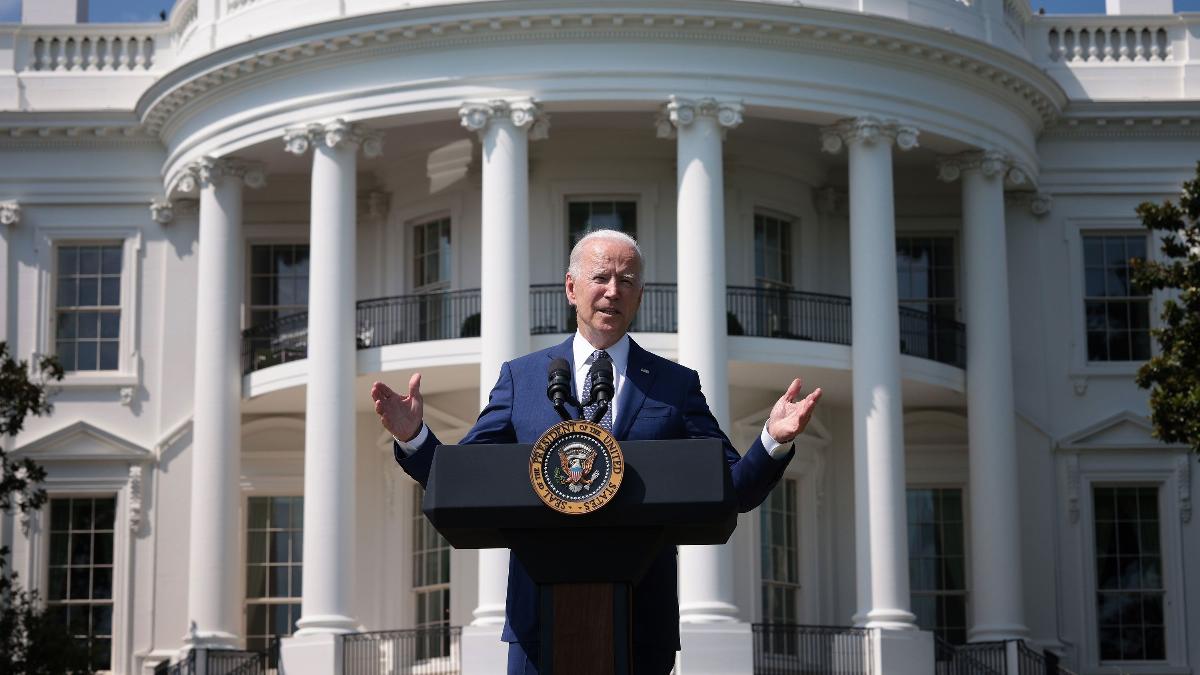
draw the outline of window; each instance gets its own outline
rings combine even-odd
[[[56,352],[66,371],[86,371],[117,370],[119,366],[121,309],[122,244],[61,244],[57,246],[55,332]]]
[[[900,327],[904,353],[939,360],[957,360],[959,344],[956,327],[957,303],[955,273],[954,240],[948,236],[903,236],[896,239],[898,287],[900,307]]]
[[[896,239],[898,286],[898,293],[901,305],[942,318],[952,320],[956,319],[956,295],[954,245],[953,238],[948,236],[903,236]]]
[[[248,515],[246,547],[246,646],[248,650],[267,651],[271,638],[292,635],[301,613],[303,545],[303,497],[249,497],[248,502]]]
[[[756,284],[762,288],[775,288],[792,289],[791,238],[791,221],[756,212],[754,216],[754,247]]]
[[[604,229],[618,230],[634,237],[637,235],[637,202],[632,200],[609,199],[581,200],[572,199],[568,203],[567,213],[568,221],[568,253],[587,232]]]
[[[251,246],[251,270],[249,316],[249,326],[258,326],[282,317],[307,310],[309,283],[309,246],[305,244],[265,244]]]
[[[1093,490],[1096,551],[1098,640],[1101,661],[1166,660],[1163,566],[1160,539],[1158,488],[1151,486],[1095,486]]]
[[[418,638],[417,659],[425,659],[449,655],[450,595],[450,545],[434,528],[422,512],[421,505],[423,490],[418,486],[413,489],[413,507],[412,583],[415,602],[414,626],[419,629],[435,629],[426,631]]]
[[[450,284],[451,264],[451,222],[448,217],[414,225],[413,269],[414,273],[413,288],[418,291],[443,290]]]
[[[1130,282],[1130,259],[1146,257],[1146,238],[1142,235],[1085,235],[1083,239],[1085,274],[1085,308],[1088,361],[1137,361],[1150,359],[1149,310],[1149,296],[1138,292]]]
[[[798,610],[799,580],[797,514],[797,480],[784,478],[773,490],[760,508],[762,599],[762,619],[765,624],[796,624],[799,618]],[[767,632],[764,636],[768,653],[796,654],[795,634],[779,634]]]
[[[115,497],[50,498],[50,555],[47,609],[61,623],[68,626],[74,638],[88,646],[92,670],[107,670],[112,667],[113,565],[116,501]]]
[[[444,339],[458,336],[457,326],[452,324],[456,316],[451,311],[448,295],[434,293],[449,289],[451,281],[451,222],[449,218],[441,218],[415,225],[413,231],[413,289],[419,293],[430,294],[417,300],[418,337],[422,340]]]
[[[909,564],[911,604],[919,626],[954,644],[964,644],[967,640],[966,603],[966,582],[963,526],[962,493],[960,489],[908,489],[907,494]]]

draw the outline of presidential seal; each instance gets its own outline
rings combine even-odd
[[[616,494],[622,481],[624,470],[624,459],[619,446],[612,434],[600,426],[583,420],[559,422],[546,431],[533,446],[529,466],[530,481],[535,492],[546,505],[559,512],[574,515],[592,512],[606,505]]]

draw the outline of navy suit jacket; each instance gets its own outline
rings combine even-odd
[[[631,339],[626,376],[616,408],[614,435],[618,441],[699,438],[721,438],[740,508],[743,513],[759,505],[782,475],[794,451],[779,459],[769,456],[758,439],[744,457],[738,454],[711,414],[701,390],[697,372],[646,351]],[[569,362],[574,373],[572,337],[562,343],[503,364],[488,403],[461,444],[534,443],[543,432],[561,420],[545,394],[549,361],[559,357]],[[633,641],[679,648],[679,620],[677,586],[677,551],[674,545],[663,550],[633,592]],[[539,640],[538,601],[537,587],[514,555],[510,559],[505,628],[501,639],[508,642],[535,642]],[[440,442],[432,435],[407,458],[396,444],[394,451],[399,465],[424,487],[435,451]]]

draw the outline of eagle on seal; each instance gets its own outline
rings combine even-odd
[[[567,485],[574,486],[581,484],[585,487],[589,486],[595,477],[592,473],[592,467],[597,454],[596,450],[581,443],[570,443],[558,451],[561,467],[567,475]]]

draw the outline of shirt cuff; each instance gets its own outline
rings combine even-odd
[[[765,423],[760,436],[760,440],[766,452],[774,459],[782,459],[791,449],[792,443],[782,444],[775,440],[768,432],[766,423]]]
[[[417,451],[418,447],[425,443],[429,435],[429,429],[423,422],[420,431],[414,438],[409,441],[403,441],[397,438],[393,435],[395,441],[405,457],[410,456]]]

